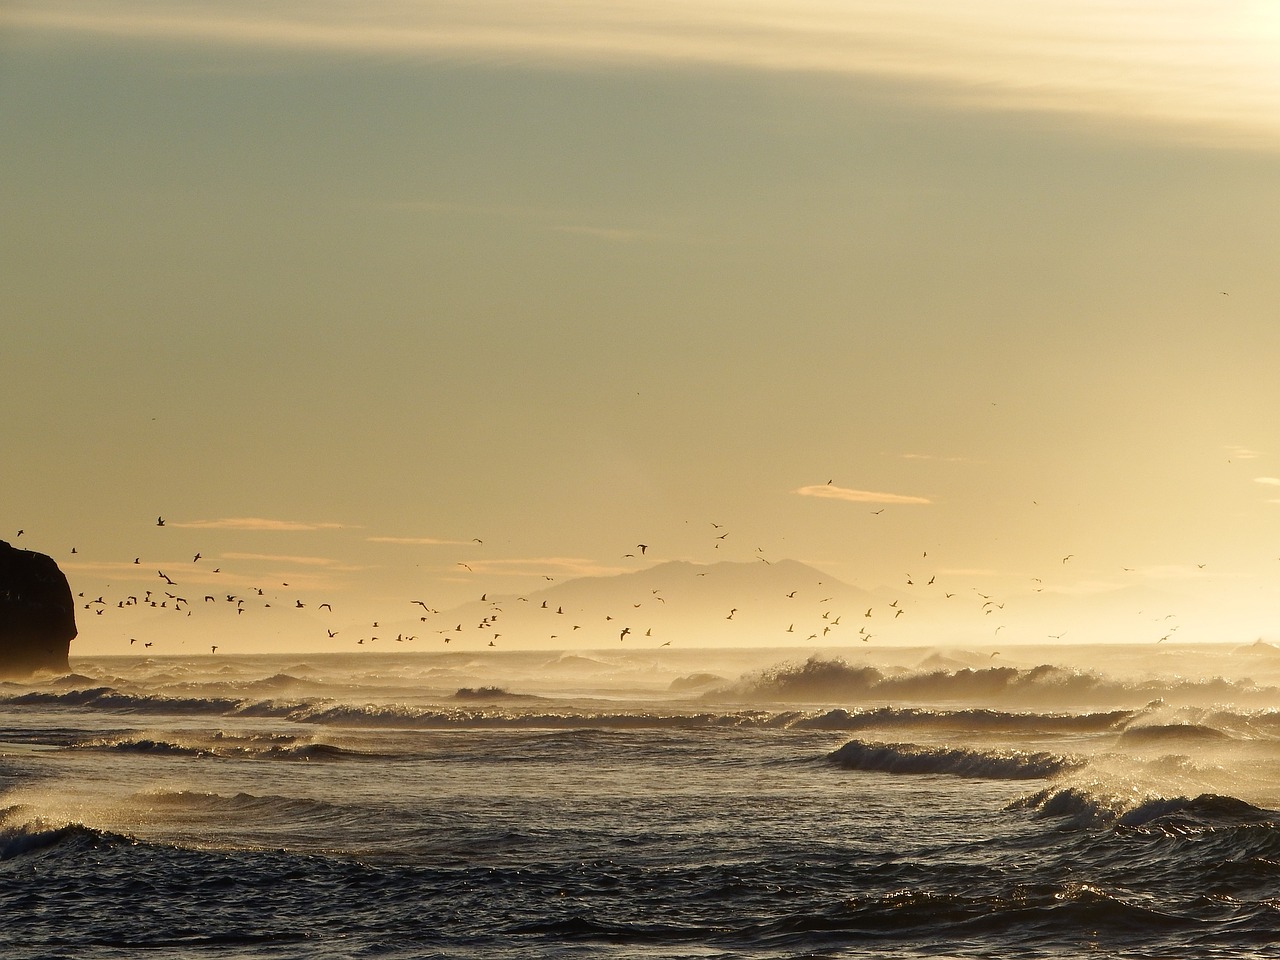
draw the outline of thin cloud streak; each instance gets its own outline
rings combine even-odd
[[[343,567],[349,570],[362,569],[355,567],[348,567],[336,559],[324,557],[243,553],[220,553],[219,560],[255,561],[294,564],[308,566],[314,566]]]
[[[841,500],[862,503],[869,503],[903,505],[908,504],[929,504],[933,501],[923,497],[890,493],[850,489],[829,484],[802,486],[793,491],[797,495]]]
[[[458,546],[467,545],[475,541],[468,541],[427,537],[401,537],[375,536],[366,538],[366,542],[405,545],[435,545]]]
[[[475,561],[468,561],[466,567],[472,575],[529,576],[539,576],[546,577],[553,573],[562,576],[582,577],[587,576],[610,576],[633,571],[631,567],[605,564],[583,558],[544,557],[540,558],[515,558]]]
[[[381,56],[421,55],[578,65],[658,66],[680,64],[891,79],[931,86],[915,96],[986,109],[1034,110],[1199,128],[1199,142],[1230,142],[1280,144],[1280,72],[1274,56],[1280,22],[1261,5],[1226,15],[1209,0],[1190,0],[1173,8],[1153,3],[1117,5],[1106,0],[1057,0],[1031,4],[997,0],[966,4],[929,0],[845,2],[836,7],[822,0],[662,0],[530,5],[496,0],[461,2],[273,5],[265,16],[258,5],[166,6],[164,14],[134,0],[89,5],[79,0],[47,0],[0,17],[5,26],[130,38]]]
[[[959,456],[942,456],[930,454],[908,453],[904,453],[899,455],[901,459],[910,460],[945,462],[985,462],[983,461],[976,461],[971,458]]]
[[[243,517],[244,518],[226,518],[185,521],[167,521],[167,525],[176,528],[205,529],[227,529],[251,531],[310,531],[345,528],[344,524],[332,522],[311,523],[272,519]]]

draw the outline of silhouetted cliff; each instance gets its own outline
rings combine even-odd
[[[68,658],[70,641],[77,635],[72,594],[67,579],[52,558],[36,552],[18,549],[0,540],[0,676],[22,676],[41,670],[64,671],[69,669]]]

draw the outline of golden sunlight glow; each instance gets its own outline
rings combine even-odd
[[[1122,122],[1143,121],[1177,129],[1180,136],[1200,140],[1273,146],[1280,142],[1280,17],[1266,4],[1115,2],[990,2],[959,4],[929,0],[893,3],[816,0],[725,0],[528,4],[500,1],[417,4],[310,3],[272,6],[268,15],[260,6],[230,3],[157,14],[151,4],[54,2],[10,12],[3,18],[10,26],[228,45],[330,50],[366,54],[475,57],[586,64],[694,65],[879,78],[929,85],[934,99],[973,108],[1055,112]]]

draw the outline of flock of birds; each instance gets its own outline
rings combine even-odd
[[[486,593],[448,615],[420,599],[407,600],[415,620],[402,611],[357,627],[320,624],[325,640],[364,647],[383,642],[410,644],[434,635],[446,646],[456,641],[478,641],[492,649],[508,638],[528,639],[535,635],[547,642],[593,639],[616,635],[618,643],[642,639],[658,646],[670,646],[672,641],[655,634],[664,618],[648,613],[668,601],[660,588],[650,588],[647,595],[631,598],[628,611],[593,611],[582,605],[566,610],[566,603],[522,595],[498,599]],[[104,594],[90,600],[82,591],[76,594],[82,610],[97,618],[113,610],[146,609],[189,616],[211,604],[233,610],[237,618],[254,609],[285,608],[334,615],[333,603],[282,595],[289,582],[235,592],[201,592],[188,596],[182,589],[181,574],[173,568],[155,570],[156,587],[108,600]],[[818,581],[793,586],[774,601],[797,606],[778,640],[828,643],[847,638],[857,623],[853,638],[866,644],[903,618],[911,604],[901,598],[855,611],[851,616],[834,608],[840,599]],[[905,597],[912,591],[932,592],[935,599],[949,600],[969,595],[940,586],[937,572],[926,577],[904,576]],[[970,586],[979,616],[999,621],[1007,603]],[[1163,625],[1157,642],[1168,641],[1179,628],[1173,613],[1157,620]],[[711,523],[712,548],[719,549],[730,537],[721,524]],[[650,544],[638,543],[623,558],[650,558]],[[197,550],[190,560],[215,575],[222,573]],[[722,613],[725,622],[736,621],[740,607],[732,606]],[[152,648],[155,641],[128,637],[128,645]],[[508,604],[526,605],[522,616],[511,618]],[[697,578],[713,576],[714,566],[690,573]],[[545,630],[537,629],[530,616],[547,617]],[[990,635],[997,638],[1007,625],[996,621]],[[1032,592],[1044,592],[1043,580],[1033,577]],[[743,605],[758,607],[762,598],[747,596]],[[758,547],[753,560],[773,565]],[[760,642],[758,633],[743,633],[744,640]],[[474,610],[479,603],[479,618],[459,619]],[[157,515],[155,526],[166,527],[166,519]],[[1075,558],[1070,553],[1060,559],[1064,566]],[[1061,640],[1066,632],[1046,636],[1051,640]],[[513,618],[517,621],[509,632],[506,626]],[[131,562],[142,567],[141,555]],[[470,571],[470,566],[459,561],[458,566]],[[405,630],[406,621],[417,625]],[[220,648],[211,643],[211,654]]]

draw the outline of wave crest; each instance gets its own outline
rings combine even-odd
[[[1043,818],[1065,818],[1083,825],[1113,824],[1125,827],[1175,827],[1181,829],[1272,823],[1280,817],[1276,812],[1261,808],[1234,797],[1208,793],[1192,797],[1139,796],[1095,791],[1080,787],[1049,788],[1011,802],[1006,810],[1028,810]]]
[[[759,699],[808,702],[826,702],[879,700],[883,702],[1018,703],[1040,706],[1055,704],[1070,708],[1100,703],[1119,708],[1140,707],[1160,698],[1187,703],[1273,701],[1277,689],[1260,687],[1247,680],[1169,678],[1138,681],[1119,680],[1097,673],[1048,664],[1027,668],[1000,666],[887,673],[875,667],[814,655],[802,663],[789,662],[750,675],[729,689],[709,695],[719,699]]]
[[[901,774],[946,774],[965,778],[1006,780],[1047,779],[1085,766],[1086,760],[1043,752],[1029,753],[1018,751],[978,751],[961,748],[930,748],[912,744],[872,743],[854,739],[828,755],[829,761],[842,768]]]

